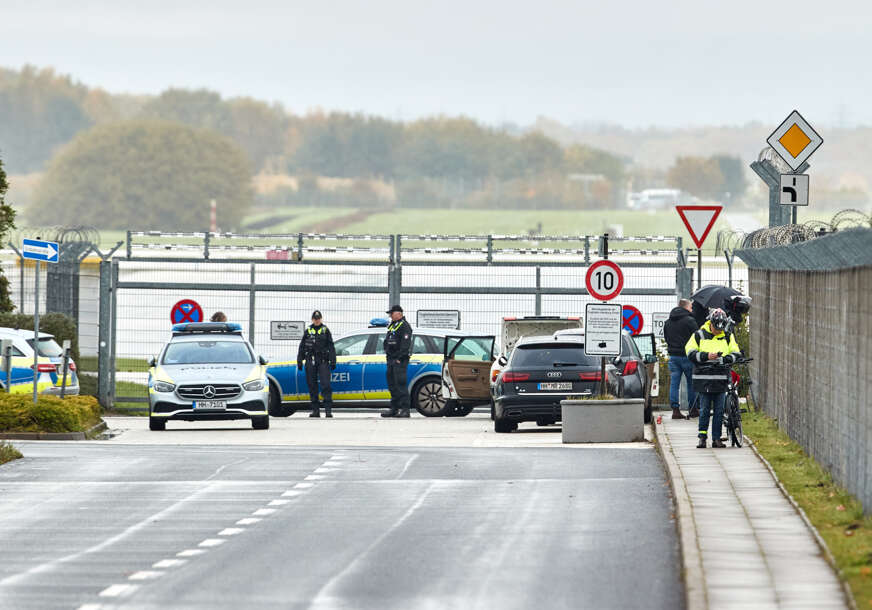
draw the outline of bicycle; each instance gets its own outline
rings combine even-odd
[[[731,441],[731,446],[742,447],[744,438],[741,417],[741,413],[746,410],[740,408],[738,388],[741,382],[741,376],[731,368],[734,366],[750,363],[754,358],[741,358],[730,365],[730,377],[726,394],[724,407],[723,424],[726,428]],[[697,393],[692,408],[699,410],[699,393]]]

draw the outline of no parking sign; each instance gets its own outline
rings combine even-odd
[[[644,323],[644,319],[641,311],[633,305],[624,305],[622,311],[622,321],[623,329],[626,330],[635,336],[641,333]]]
[[[203,321],[203,311],[201,307],[197,302],[190,299],[184,299],[176,303],[172,308],[170,316],[172,324],[189,323],[198,323]]]

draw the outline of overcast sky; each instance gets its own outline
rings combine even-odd
[[[527,125],[542,115],[567,123],[610,122],[632,127],[744,123],[756,119],[775,125],[796,107],[815,125],[872,123],[872,79],[869,66],[872,5],[868,0],[794,1],[724,0],[560,0],[243,0],[76,0],[0,0],[0,66],[19,67],[26,63],[53,67],[84,82],[116,92],[157,93],[168,87],[207,87],[228,96],[243,95],[280,102],[295,113],[317,108],[357,111],[405,119],[434,114],[465,114],[491,123],[512,122]]]

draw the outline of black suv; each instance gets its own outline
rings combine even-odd
[[[516,345],[505,368],[498,377],[494,387],[494,430],[501,433],[516,430],[519,422],[534,421],[539,425],[549,425],[562,420],[560,401],[572,396],[591,395],[598,393],[600,384],[601,361],[599,357],[585,355],[583,337],[576,335],[524,337]],[[623,397],[623,380],[614,365],[610,362],[606,364],[607,391],[617,397]]]

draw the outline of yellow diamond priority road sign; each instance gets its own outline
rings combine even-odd
[[[817,150],[823,142],[822,138],[801,115],[795,109],[767,139],[768,144],[781,156],[794,172]]]

